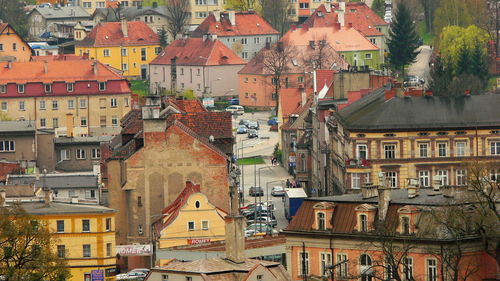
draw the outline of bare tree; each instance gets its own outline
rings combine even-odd
[[[262,15],[276,30],[280,32],[281,36],[285,33],[288,28],[290,20],[288,15],[288,11],[290,8],[290,0],[258,0],[261,7]]]
[[[326,39],[326,34],[318,40],[314,40],[310,42],[309,48],[313,50],[309,50],[307,55],[305,55],[305,63],[312,69],[324,69],[341,68],[343,64],[343,60],[339,54],[332,48]]]
[[[185,26],[189,20],[189,0],[168,0],[167,2],[166,9],[167,29],[174,41],[178,34],[182,32]]]
[[[291,61],[293,51],[293,47],[286,44],[282,41],[281,41],[270,47],[263,52],[260,51],[258,60],[262,62],[264,72],[270,74],[272,78],[271,82],[274,88],[274,98],[276,101],[276,112],[278,112],[279,102],[279,92],[282,87],[282,80],[288,69]]]

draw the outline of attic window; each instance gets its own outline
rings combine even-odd
[[[421,132],[417,134],[420,136],[427,136],[430,134],[426,132]]]
[[[389,133],[388,134],[384,134],[384,137],[395,137],[395,134]]]
[[[226,56],[222,56],[221,59],[223,60],[227,60],[229,58]]]

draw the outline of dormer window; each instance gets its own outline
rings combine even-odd
[[[412,224],[412,222],[414,223],[417,219],[417,217],[419,213],[419,209],[413,206],[407,205],[397,210],[399,217],[399,221],[398,232],[403,235],[410,235],[415,232],[415,228]]]
[[[368,219],[367,215],[363,214],[359,215],[359,229],[357,229],[361,232],[367,232],[368,230]]]
[[[19,84],[17,85],[18,93],[24,93],[25,91],[25,84]]]
[[[74,83],[67,83],[66,85],[68,93],[69,92],[73,92],[74,88]]]
[[[317,222],[318,230],[322,230],[322,231],[326,230],[325,219],[325,214],[322,212],[318,212],[317,215]]]
[[[6,85],[0,85],[0,93],[6,93]]]
[[[52,85],[50,84],[44,84],[44,87],[45,93],[51,93],[52,89]]]
[[[105,91],[106,89],[106,82],[99,82],[99,91]]]

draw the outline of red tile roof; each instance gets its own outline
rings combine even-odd
[[[210,112],[206,111],[204,112],[190,112],[175,114],[170,114],[167,118],[167,122],[171,122],[176,120],[182,123],[188,127],[192,130],[197,134],[203,137],[208,138],[212,135],[215,139],[222,138],[233,138],[232,129],[232,117],[230,112]]]
[[[169,105],[173,106],[179,110],[184,112],[188,112],[192,113],[197,112],[207,112],[206,108],[203,105],[199,100],[179,100],[172,98],[166,98],[165,102],[167,106]]]
[[[160,53],[150,64],[155,64],[170,65],[172,58],[176,57],[177,59],[176,63],[179,65],[204,65],[208,66],[223,65],[243,65],[247,63],[242,59],[232,50],[218,40],[197,38],[189,38],[187,39],[179,39],[173,42]]]
[[[38,82],[51,83],[55,81],[75,82],[76,81],[96,81],[123,80],[124,78],[109,67],[95,60],[55,60],[51,61],[11,62],[13,63],[4,62],[0,62],[0,84],[15,83],[21,84],[31,82],[29,83]],[[94,65],[96,63],[97,73],[94,72]]]
[[[130,22],[126,22],[129,36],[125,37],[122,31],[122,22],[104,22],[97,24],[87,36],[81,41],[76,44],[76,47],[95,47],[118,46],[132,46],[155,45],[159,45],[159,39],[157,34],[145,23],[141,21],[134,21]]]
[[[255,12],[239,12],[235,13],[235,26],[229,21],[229,12],[220,13],[220,20],[216,21],[216,16],[212,13],[193,31],[192,35],[195,37],[200,37],[207,33],[219,36],[238,36],[261,35],[267,35],[280,34],[271,25]]]
[[[295,112],[299,108],[303,106],[301,104],[302,100],[302,92],[305,91],[306,97],[306,103],[311,97],[314,90],[309,88],[305,89],[290,88],[280,89],[280,97],[281,111],[283,118],[287,118],[291,114]]]
[[[7,23],[0,23],[0,33],[2,33],[4,29],[6,29],[8,25]]]
[[[345,27],[352,23],[352,26],[366,36],[383,36],[383,34],[376,29],[376,26],[385,25],[389,25],[383,20],[364,3],[360,2],[350,2],[346,4],[346,10],[344,16]],[[338,25],[338,3],[330,4],[332,8],[329,13],[323,3],[313,14],[305,23],[306,24],[312,27],[333,27]]]
[[[286,244],[286,240],[285,236],[281,235],[271,236],[268,235],[264,236],[246,237],[245,240],[245,249],[257,249],[266,247],[270,247],[278,245],[282,245]],[[168,248],[170,250],[200,251],[204,252],[215,251],[225,251],[225,245],[227,241],[223,240],[200,244],[186,245],[176,246]]]
[[[325,85],[328,87],[332,84],[334,76],[334,74],[337,72],[333,70],[316,70],[316,79],[317,91],[319,92]]]
[[[47,61],[66,60],[89,60],[89,57],[87,56],[82,56],[71,54],[58,54],[60,55],[56,55],[36,56],[32,56],[31,59],[33,61]]]

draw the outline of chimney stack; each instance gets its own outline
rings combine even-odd
[[[52,200],[52,193],[49,187],[44,186],[42,189],[43,190],[44,198],[44,202],[45,206],[49,206],[51,204]],[[45,175],[44,176],[45,178]]]
[[[338,19],[339,24],[340,22],[340,24],[342,28],[345,24],[345,2],[339,2]]]
[[[331,13],[331,4],[327,3],[326,2],[325,7],[327,13]]]
[[[92,62],[93,74],[97,76],[98,74],[98,72],[97,61],[94,61]]]
[[[44,65],[44,73],[47,74],[48,72],[48,62],[47,61],[43,61]]]
[[[218,10],[214,11],[213,10],[213,14],[215,18],[216,23],[217,22],[220,22],[221,16],[221,12]]]
[[[377,186],[375,186],[371,183],[364,183],[361,189],[362,197],[364,199],[366,199],[373,198],[378,196],[378,191]]]
[[[121,21],[121,29],[124,37],[128,37],[128,25],[126,19],[123,18]]]
[[[378,190],[378,216],[380,221],[384,221],[386,217],[390,201],[391,201],[391,188],[387,186],[380,186]],[[386,178],[386,182],[388,183],[389,182]],[[387,185],[389,184],[384,184]]]
[[[66,136],[71,138],[74,137],[74,123],[73,114],[71,113],[67,113],[66,116],[66,132],[67,130]]]
[[[410,199],[417,197],[419,194],[419,180],[415,178],[412,178],[408,179],[408,185],[407,190],[409,200]]]
[[[454,198],[455,194],[456,191],[454,187],[452,186],[447,185],[442,187],[443,196],[449,198]]]
[[[228,11],[229,20],[232,26],[235,26],[236,25],[236,21],[235,12],[234,10],[229,10],[231,11]]]

